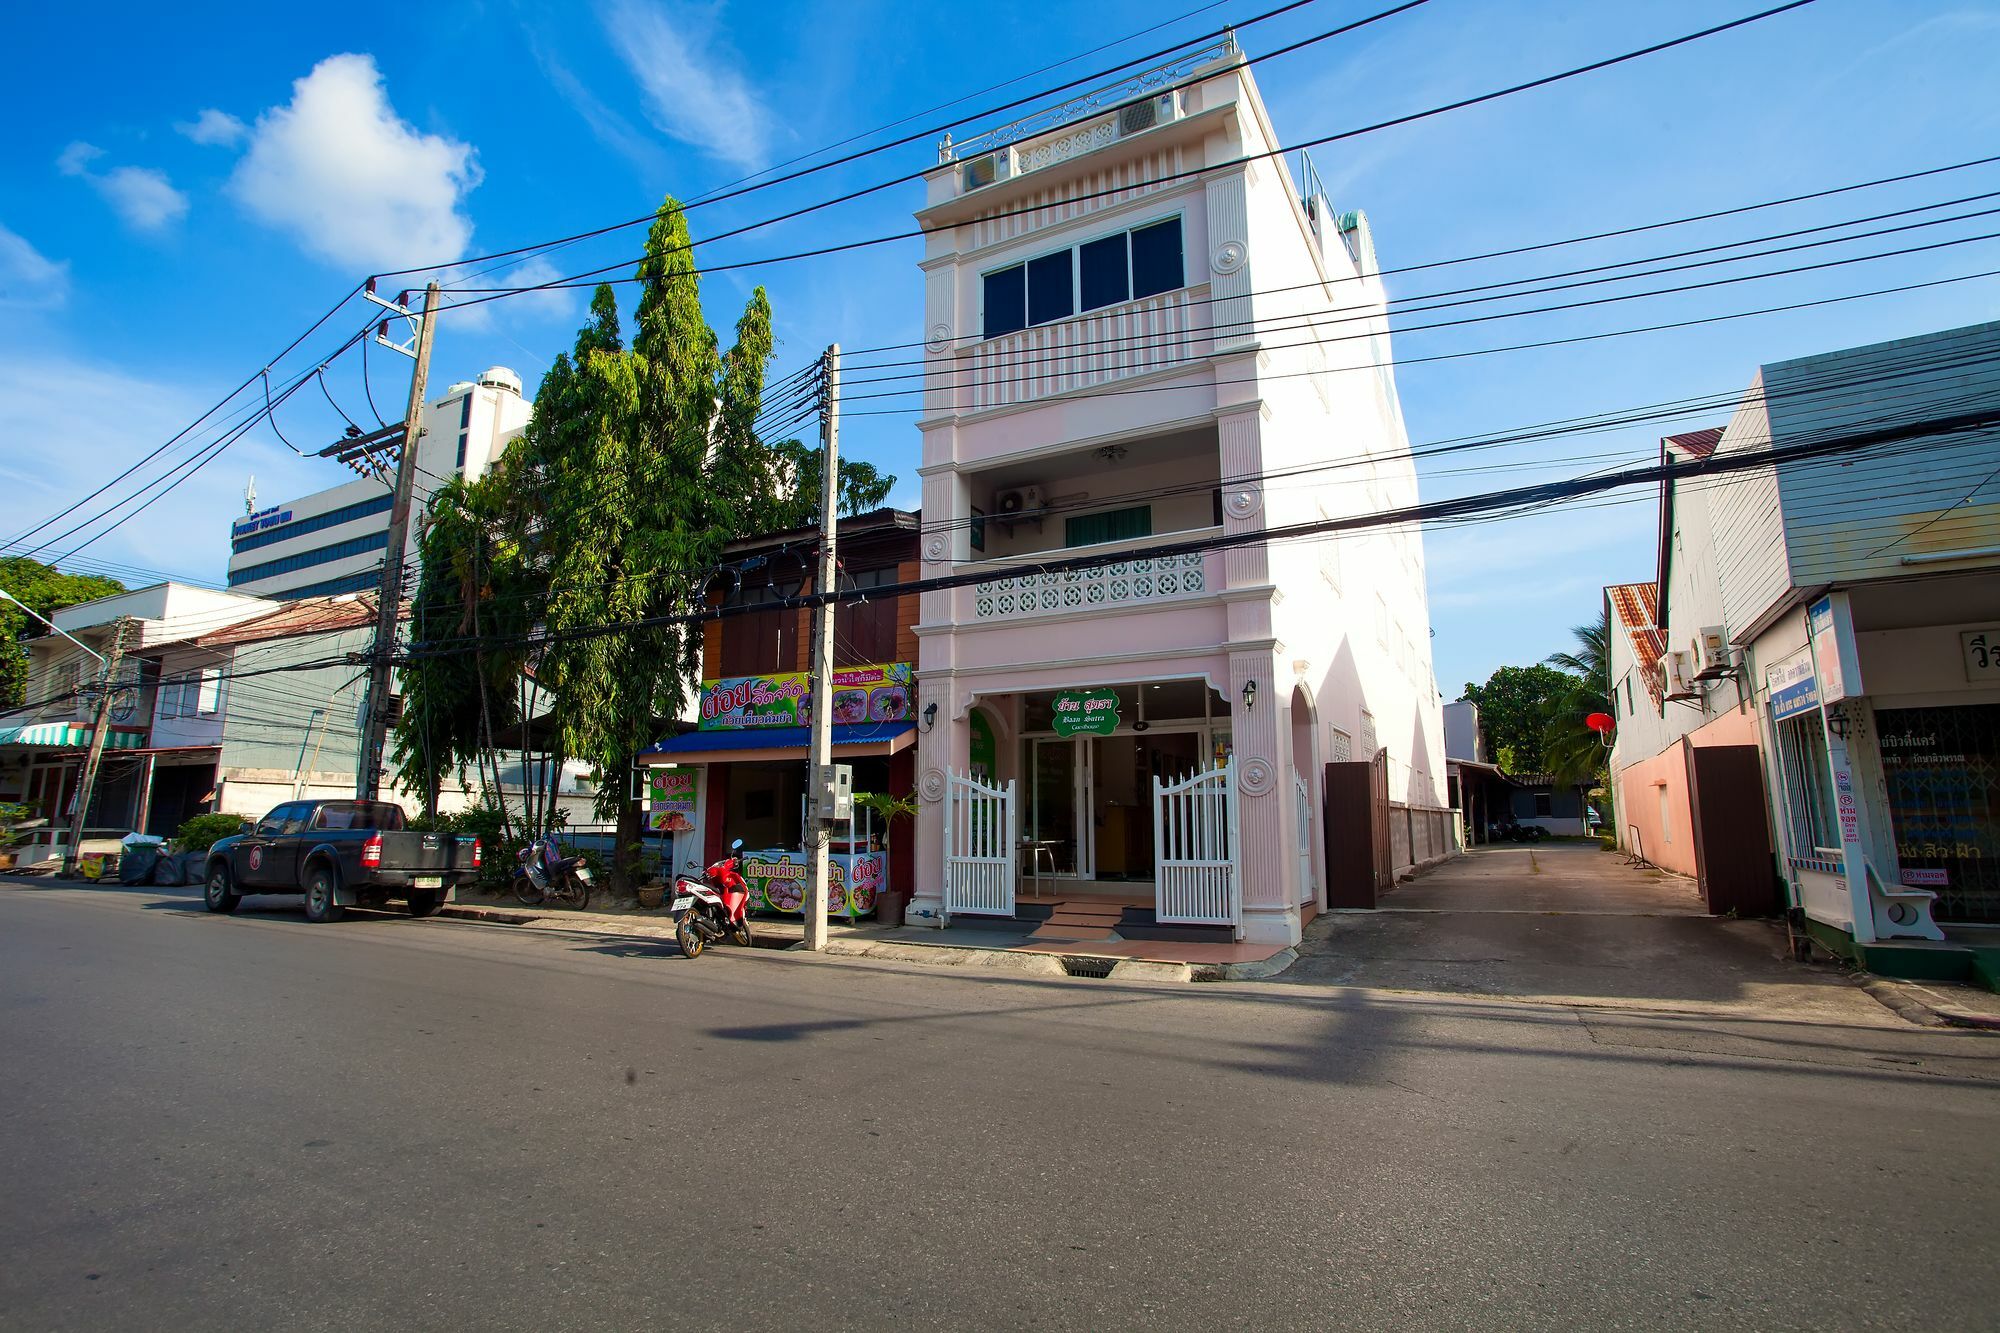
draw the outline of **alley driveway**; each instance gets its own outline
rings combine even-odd
[[[1868,1026],[1890,1026],[1904,1022],[1832,967],[1792,962],[1781,922],[1707,917],[1691,880],[1627,866],[1622,857],[1588,844],[1549,843],[1482,849],[1447,863],[1386,895],[1377,910],[1330,913],[1308,924],[1298,961],[1277,979],[1282,982],[1574,1003],[1798,1018]]]

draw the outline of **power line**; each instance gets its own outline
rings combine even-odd
[[[1078,203],[1134,190],[1229,171],[1250,163],[1378,132],[1550,85],[1711,37],[1811,4],[1816,0],[1789,0],[1785,4],[1678,37],[1522,83],[1344,131],[1138,182],[1067,196],[1065,202]],[[542,283],[501,289],[450,289],[458,293],[481,292],[470,299],[447,304],[441,308],[448,311],[531,292],[599,285],[598,275],[642,261],[644,256]],[[925,177],[935,171],[934,167],[674,248],[666,253],[679,253],[801,217],[821,209]],[[696,271],[711,274],[740,268],[818,257],[928,236],[930,229],[919,229],[739,263],[707,266]],[[1045,203],[983,213],[980,220],[987,223],[1043,210]],[[1338,29],[1254,59],[1267,59],[1347,30]],[[640,282],[636,276],[608,281]],[[1201,77],[1215,78],[1221,70]]]

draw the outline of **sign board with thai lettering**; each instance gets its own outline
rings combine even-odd
[[[784,673],[703,681],[700,693],[700,730],[728,730],[809,725],[811,721],[811,682],[808,673]],[[913,672],[909,662],[836,668],[833,681],[833,723],[901,722],[911,715],[910,695]]]
[[[1817,708],[1820,702],[1810,648],[1802,648],[1798,652],[1766,668],[1766,678],[1773,720],[1781,720]]]
[[[1110,735],[1120,726],[1120,704],[1116,691],[1111,689],[1062,691],[1055,695],[1052,705],[1052,728],[1059,736],[1090,735]]]
[[[1974,684],[2000,682],[2000,626],[1962,631],[1960,635],[1966,680]]]
[[[691,767],[659,767],[648,770],[646,797],[646,825],[650,832],[685,832],[693,829],[696,812],[699,768]]]

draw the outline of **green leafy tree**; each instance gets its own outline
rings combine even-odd
[[[770,446],[781,461],[790,480],[790,493],[784,505],[785,512],[767,529],[787,529],[818,523],[824,468],[824,450],[792,438]],[[884,474],[867,462],[845,458],[839,459],[839,481],[838,512],[849,517],[868,512],[883,505],[899,478],[892,474]]]
[[[59,609],[125,591],[124,585],[115,579],[94,575],[65,573],[27,557],[0,558],[0,587],[40,616],[49,616]],[[24,703],[29,660],[20,640],[46,633],[46,628],[11,602],[0,600],[0,708],[12,708]]]
[[[1524,667],[1504,666],[1496,670],[1483,685],[1467,683],[1461,696],[1479,706],[1481,726],[1488,740],[1493,761],[1513,774],[1546,772],[1547,758],[1544,742],[1549,722],[1580,678],[1540,663]]]
[[[1610,627],[1608,606],[1598,621],[1574,627],[1575,648],[1551,654],[1544,662],[1570,676],[1573,683],[1552,705],[1543,729],[1542,744],[1547,768],[1560,784],[1585,786],[1604,779],[1607,753],[1598,734],[1585,722],[1591,713],[1610,713]]]

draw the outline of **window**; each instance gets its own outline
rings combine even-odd
[[[1127,233],[1121,233],[1084,244],[1077,250],[1082,309],[1089,310],[1121,303],[1129,299],[1131,290]]]
[[[1135,299],[1170,291],[1184,285],[1181,220],[1177,217],[1134,231],[1131,236],[1132,295]]]
[[[200,674],[198,686],[189,683],[195,692],[195,705],[193,712],[206,716],[212,716],[218,711],[220,704],[221,682],[220,672],[210,669],[203,669]]]
[[[1635,708],[1631,675],[1628,673],[1624,679],[1625,708],[1628,715]]]
[[[327,546],[231,571],[228,580],[231,587],[387,548],[387,530],[379,533],[350,539]]]
[[[985,552],[985,511],[976,506],[972,506],[968,532],[970,546],[973,551]]]
[[[1030,261],[1027,265],[1027,314],[1029,324],[1039,324],[1065,318],[1075,313],[1072,259],[1069,250]]]
[[[1534,813],[1536,817],[1543,818],[1553,817],[1553,806],[1552,793],[1544,792],[1539,792],[1534,794]]]
[[[1816,710],[1775,723],[1783,763],[1787,806],[1794,839],[1793,855],[1811,856],[1815,848],[1837,848],[1840,844],[1835,820],[1830,770],[1823,721]]]
[[[1145,537],[1152,535],[1150,506],[1137,506],[1070,518],[1065,521],[1065,546],[1072,547]]]
[[[983,337],[993,338],[1076,314],[1178,289],[1185,284],[1181,218],[1175,217],[1127,232],[1120,232],[983,275]]]
[[[835,613],[835,652],[837,665],[862,665],[894,661],[901,599],[893,594],[882,596],[869,596],[864,600],[838,602]],[[898,581],[898,569],[894,566],[862,571],[842,575],[841,587],[844,592],[862,592],[891,585]]]
[[[296,823],[296,806],[288,803],[271,810],[256,826],[254,832],[259,836],[275,836],[285,831],[288,822]]]
[[[1026,275],[1024,266],[1018,265],[984,276],[984,336],[991,339],[1026,327]]]
[[[386,493],[378,497],[352,504],[276,527],[264,529],[231,539],[232,554],[259,548],[376,514],[389,512],[393,505],[393,495]]]
[[[457,438],[456,460],[455,469],[462,472],[466,462],[468,439],[468,434],[462,431]]]
[[[1663,841],[1667,844],[1673,843],[1670,815],[1670,805],[1669,790],[1664,784],[1655,788],[1657,795],[1659,824]]]
[[[159,690],[157,716],[163,720],[171,720],[191,713],[189,694],[192,682],[175,680],[162,685]]]

